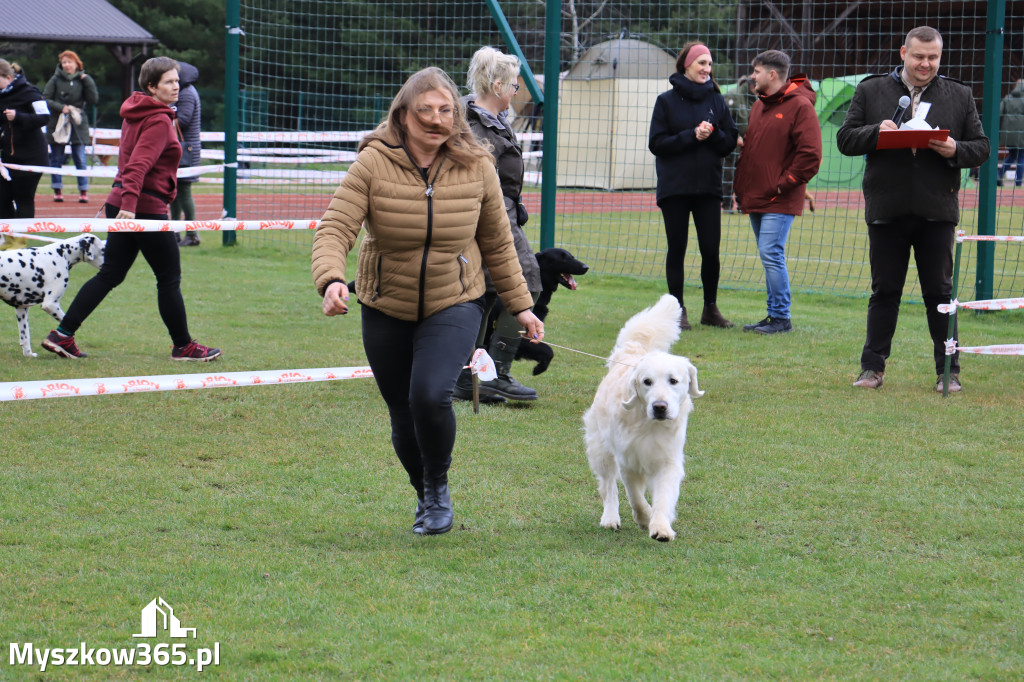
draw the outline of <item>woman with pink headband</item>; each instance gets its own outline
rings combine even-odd
[[[723,159],[736,147],[738,131],[725,101],[712,77],[712,58],[709,48],[699,41],[685,44],[677,59],[675,72],[669,78],[672,89],[657,97],[650,127],[649,148],[656,158],[657,182],[657,203],[663,214],[667,239],[666,276],[669,293],[676,297],[684,308],[680,326],[684,331],[690,329],[683,297],[684,265],[691,213],[695,225],[701,257],[701,280],[703,287],[704,306],[700,321],[702,325],[726,328],[735,326],[717,308],[717,294],[720,269],[721,214]]]

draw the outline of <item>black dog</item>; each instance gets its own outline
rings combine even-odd
[[[573,275],[584,275],[590,269],[587,265],[577,259],[567,250],[560,248],[548,248],[536,254],[541,276],[542,290],[533,310],[536,316],[543,321],[547,316],[552,295],[560,285],[573,291],[578,287]],[[532,360],[537,363],[533,370],[533,375],[538,375],[547,369],[554,355],[552,348],[543,342],[537,343],[524,342],[519,345],[515,360]],[[502,308],[500,300],[495,305],[488,319],[487,332],[483,345],[488,348],[496,319]]]

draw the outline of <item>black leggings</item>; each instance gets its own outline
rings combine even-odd
[[[720,270],[719,252],[721,237],[721,197],[709,195],[690,196],[674,196],[663,199],[660,205],[663,216],[668,246],[666,258],[666,278],[669,292],[683,305],[684,263],[688,240],[689,224],[691,212],[696,230],[701,258],[701,278],[705,306],[716,304]]]
[[[76,296],[59,327],[63,333],[74,335],[87,318],[99,305],[110,291],[122,283],[140,252],[156,275],[158,310],[175,346],[185,346],[191,341],[184,302],[180,289],[181,275],[179,250],[174,232],[142,232],[138,233],[108,232],[103,264],[98,274],[84,284]],[[107,218],[114,218],[120,210],[106,203],[105,210]],[[138,219],[167,219],[167,215],[137,214]]]
[[[9,170],[11,181],[0,178],[0,218],[35,218],[35,197],[36,189],[41,177],[39,173],[14,170]]]
[[[473,349],[482,314],[482,299],[449,307],[418,323],[396,319],[364,304],[361,310],[364,349],[380,392],[388,407],[391,421],[393,447],[409,476],[410,482],[422,497],[424,471],[443,473],[449,467],[456,434],[456,421],[452,403],[452,392],[458,377]]]

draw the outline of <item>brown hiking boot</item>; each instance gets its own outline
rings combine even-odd
[[[860,387],[876,389],[880,388],[883,384],[884,376],[884,372],[879,372],[872,370],[863,370],[860,374],[857,380],[852,385],[856,387]]]
[[[692,328],[688,320],[686,306],[682,307],[682,311],[679,324],[680,330],[685,331],[690,331]]]
[[[731,328],[735,325],[724,317],[718,308],[716,304],[705,304],[700,321],[701,325],[712,326],[722,328]]]

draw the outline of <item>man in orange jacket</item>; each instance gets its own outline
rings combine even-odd
[[[736,173],[735,192],[741,211],[749,216],[766,277],[767,301],[767,317],[756,323],[745,325],[744,330],[766,335],[792,331],[790,286],[785,253],[786,240],[795,216],[801,215],[806,194],[806,184],[818,171],[822,156],[821,132],[814,106],[815,95],[803,73],[789,78],[790,59],[779,50],[769,50],[754,57],[751,77],[759,100],[752,107]]]

